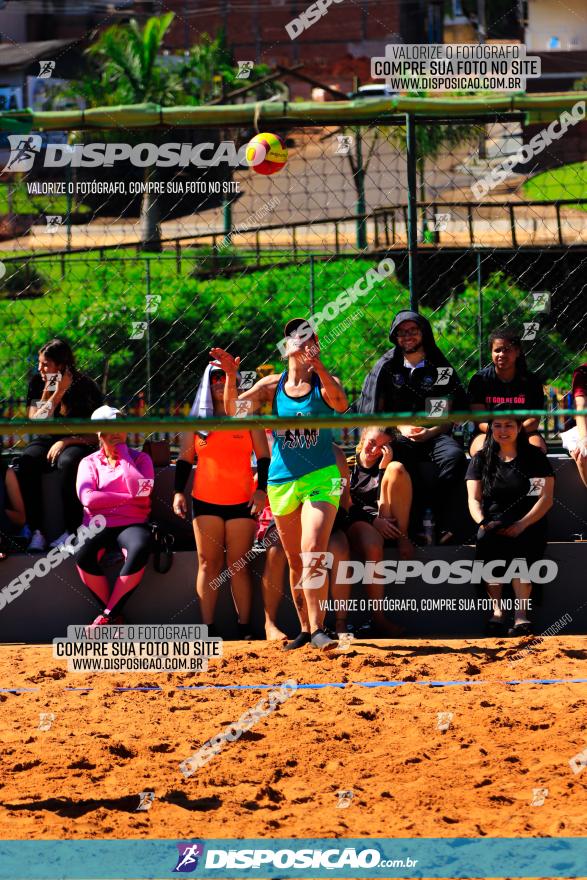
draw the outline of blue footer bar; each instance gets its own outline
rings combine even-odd
[[[587,865],[587,838],[490,838],[310,839],[110,840],[0,841],[0,880],[122,880],[175,877],[189,873],[195,878],[311,878],[464,878],[576,878],[585,876]]]

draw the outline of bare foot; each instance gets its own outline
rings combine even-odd
[[[411,560],[415,558],[415,549],[411,540],[406,536],[399,537],[397,542],[399,559],[402,560]]]
[[[268,621],[265,625],[266,640],[270,641],[273,640],[288,641],[288,636],[284,633],[274,624]]]

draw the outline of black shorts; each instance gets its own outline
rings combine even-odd
[[[251,514],[251,509],[246,502],[241,504],[223,505],[206,502],[192,497],[192,512],[193,518],[204,515],[209,516],[216,516],[226,521],[236,519],[252,519],[256,518]]]

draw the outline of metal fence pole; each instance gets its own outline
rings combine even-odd
[[[146,397],[146,409],[149,413],[151,402],[151,340],[150,336],[151,322],[151,302],[150,298],[151,292],[151,279],[150,260],[146,257],[146,296],[145,300],[146,306]]]
[[[357,127],[355,131],[356,135],[356,169],[355,184],[357,193],[356,210],[356,245],[358,249],[363,250],[367,248],[366,220],[366,204],[364,182],[365,175],[364,172],[362,150],[362,134],[361,129]]]
[[[409,274],[410,308],[418,312],[419,302],[418,268],[417,261],[418,256],[417,227],[417,175],[416,170],[417,166],[416,143],[416,121],[412,113],[406,113],[407,137],[407,165],[408,207],[407,217],[408,225],[408,264]]]
[[[71,250],[71,245],[72,231],[71,227],[72,223],[71,219],[72,205],[72,173],[71,166],[67,165],[66,182],[66,227],[67,241],[66,248],[69,253]]]
[[[478,344],[479,370],[483,369],[483,304],[482,283],[481,254],[478,250],[477,255],[477,276],[478,298]]]
[[[232,221],[232,202],[227,199],[223,203],[223,221],[224,241],[231,241]]]
[[[310,254],[310,315],[314,315],[315,303],[315,284],[314,261],[314,256]]]

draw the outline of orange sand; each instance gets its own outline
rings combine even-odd
[[[224,643],[225,658],[211,662],[207,673],[70,675],[46,646],[4,646],[1,651],[0,687],[41,687],[38,693],[0,694],[2,770],[0,788],[0,838],[44,838],[337,837],[579,836],[585,833],[587,770],[574,775],[567,761],[587,747],[587,684],[504,685],[505,678],[585,678],[585,640],[576,636],[545,640],[534,652],[512,666],[506,659],[520,648],[520,640],[492,640],[363,642],[328,657],[308,648],[286,655],[276,643]],[[402,687],[301,690],[187,780],[177,765],[260,700],[262,691],[179,691],[177,685],[281,682],[291,678],[304,682],[446,679],[491,680],[487,685],[433,688],[410,684]],[[154,790],[156,798],[149,812],[135,812],[139,791]],[[115,686],[160,685],[162,692],[115,692]],[[531,807],[532,788],[549,788],[544,806]],[[444,733],[437,729],[437,712],[453,712],[451,727]],[[38,731],[40,711],[56,713],[50,731]],[[337,790],[353,790],[350,808],[338,808]],[[65,692],[63,687],[94,687],[88,694]]]

